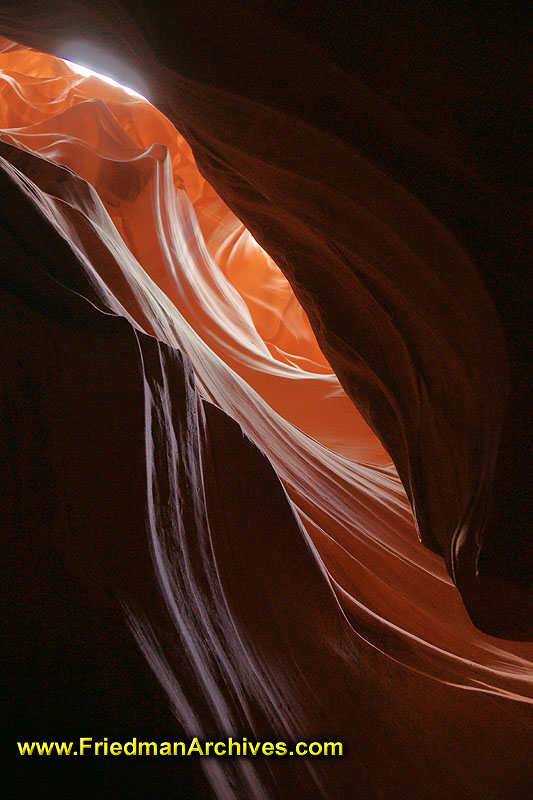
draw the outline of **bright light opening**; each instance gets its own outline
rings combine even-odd
[[[66,59],[61,59],[66,63],[76,72],[85,77],[93,76],[123,90],[130,95],[149,103],[148,99],[136,91],[118,82],[112,78]]]

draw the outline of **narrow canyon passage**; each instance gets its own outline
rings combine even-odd
[[[55,609],[56,560],[40,561],[39,536],[58,554],[64,597],[79,605],[86,621],[103,615],[118,638],[98,645],[108,655],[124,639],[132,673],[151,687],[146,714],[157,706],[160,730],[173,728],[163,697],[167,697],[183,735],[237,733],[290,740],[322,737],[345,740],[349,754],[343,759],[283,763],[211,761],[182,779],[220,797],[350,797],[372,798],[525,797],[530,784],[532,643],[491,636],[474,625],[441,557],[420,541],[420,524],[388,452],[346,392],[343,371],[334,372],[288,279],[198,170],[189,144],[164,114],[141,97],[48,55],[4,39],[0,41],[0,163],[3,173],[2,214],[5,360],[10,395],[7,404],[7,495],[14,499],[5,519],[20,563],[31,530],[28,565],[16,571],[9,603],[20,604],[20,584],[31,594],[33,581],[52,608],[45,612],[37,600],[22,603],[21,620],[44,631],[34,647],[68,663],[72,656],[46,641],[45,631],[55,619],[57,642],[71,623]],[[489,302],[477,302],[478,321],[493,318]],[[93,623],[85,631],[76,623],[76,640],[91,642]],[[463,258],[448,235],[443,234],[451,257]],[[31,647],[20,645],[21,664],[33,657]],[[117,653],[109,655],[110,673],[120,669]],[[499,405],[494,402],[483,425],[497,418]],[[336,291],[325,275],[323,291]],[[494,363],[500,356],[495,332]]]

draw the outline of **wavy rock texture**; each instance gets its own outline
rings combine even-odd
[[[468,173],[459,198],[474,216],[486,201],[507,214],[485,247],[495,259],[515,207],[468,168],[439,152],[442,184],[420,177],[438,151],[370,91],[282,31],[267,61],[273,80],[261,88],[256,42],[272,23],[241,14],[229,40],[243,58],[239,85],[222,47],[216,81],[173,62],[161,29],[150,38],[157,60],[139,34],[113,31],[117,53],[136,46],[154,100],[175,119],[187,140],[150,104],[94,78],[83,78],[61,61],[4,41],[0,61],[4,322],[6,334],[7,508],[14,607],[20,609],[10,628],[20,663],[43,661],[37,688],[15,675],[16,696],[43,697],[42,739],[50,716],[67,731],[70,713],[56,711],[61,703],[75,710],[86,691],[85,716],[91,723],[131,731],[131,712],[112,704],[95,712],[125,672],[128,690],[159,728],[179,738],[159,691],[164,690],[184,735],[254,735],[276,739],[343,739],[349,755],[338,761],[203,761],[207,781],[183,769],[157,768],[163,788],[228,797],[526,797],[530,782],[531,645],[489,636],[473,626],[440,557],[421,545],[416,534],[444,555],[474,621],[499,635],[528,638],[527,537],[517,513],[495,540],[498,490],[517,466],[507,456],[511,422],[518,426],[520,385],[511,379],[521,353],[482,278],[479,249],[487,232],[479,220],[469,242],[458,237],[450,202]],[[61,8],[35,22],[0,16],[0,28],[27,43],[62,53]],[[316,96],[357,116],[357,148],[312,117],[305,94],[290,94],[304,79]],[[51,676],[59,663],[76,691],[66,699]],[[86,13],[94,31],[112,28],[95,4]],[[190,144],[204,173],[253,232],[253,237],[197,170]],[[115,768],[118,788],[147,778]],[[101,657],[111,678],[105,687],[95,674]],[[36,725],[32,702],[17,726]],[[289,63],[294,69],[284,91],[276,91]],[[235,21],[227,4],[218,23]],[[133,641],[158,679],[153,683]],[[24,630],[44,632],[29,643]],[[307,310],[321,350],[296,296]],[[73,624],[72,604],[85,622]]]

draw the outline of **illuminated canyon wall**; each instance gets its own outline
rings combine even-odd
[[[337,760],[207,760],[200,764],[158,766],[150,777],[139,767],[113,767],[117,788],[153,779],[151,791],[225,797],[526,797],[531,781],[531,658],[530,534],[520,513],[523,415],[520,284],[521,208],[516,194],[460,155],[464,144],[440,118],[432,131],[407,103],[404,116],[353,74],[338,68],[274,21],[221,5],[211,21],[201,3],[188,21],[170,19],[168,29],[183,30],[183,50],[154,21],[128,25],[122,6],[74,5],[81,27],[129,64],[154,104],[25,46],[72,58],[72,21],[62,8],[44,13],[33,3],[34,13],[1,14],[0,103],[3,250],[6,506],[8,605],[15,666],[12,695],[17,739],[50,736],[50,718],[67,739],[76,714],[103,731],[112,724],[127,736],[136,723],[183,736],[343,740],[348,754]]]

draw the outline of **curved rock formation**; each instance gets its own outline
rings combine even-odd
[[[105,619],[110,634],[96,639],[116,681],[122,641],[138,698],[148,692],[162,731],[173,725],[157,690],[137,664],[136,639],[186,735],[242,735],[276,739],[343,739],[347,758],[274,765],[267,761],[204,762],[210,786],[221,797],[436,797],[526,797],[530,779],[528,724],[531,695],[531,645],[503,639],[531,639],[530,540],[515,493],[523,412],[520,282],[520,203],[494,171],[489,175],[443,122],[419,118],[364,86],[356,70],[344,72],[266,17],[238,13],[226,2],[209,19],[201,3],[184,26],[184,48],[178,52],[163,26],[117,27],[99,4],[68,6],[97,35],[106,30],[115,52],[135,63],[151,98],[180,128],[144,100],[76,72],[62,61],[5,41],[0,54],[2,202],[7,394],[7,527],[15,561],[12,604],[36,594],[11,628],[23,664],[40,655],[46,676],[56,661],[95,680],[92,658],[75,657],[49,637],[27,644],[24,631],[44,628],[59,643],[73,616],[57,607],[56,582],[86,620]],[[62,4],[52,14],[0,14],[0,30],[29,45],[69,56]],[[477,629],[467,616],[440,557],[420,543],[443,555]],[[74,624],[78,648],[97,636]],[[132,722],[117,708],[117,725],[128,732]],[[53,717],[60,701],[54,689],[46,706]],[[189,774],[179,780],[196,782],[191,796],[208,789]],[[205,40],[193,30],[195,18],[203,21]],[[214,64],[209,61],[210,42],[220,46]]]

